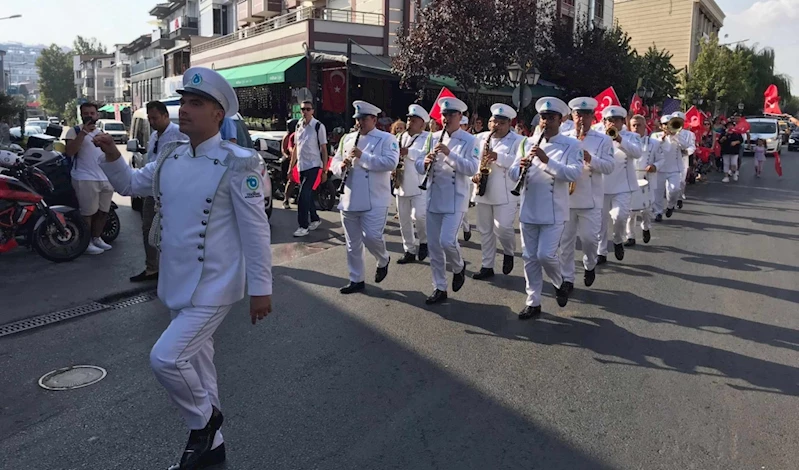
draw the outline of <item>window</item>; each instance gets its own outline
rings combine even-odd
[[[104,132],[105,131],[125,131],[124,125],[121,123],[110,122],[106,122],[103,127]]]
[[[228,26],[228,6],[221,6],[223,7],[213,9],[213,34],[218,35],[226,35],[230,33]]]
[[[96,62],[97,66],[97,68],[102,68],[103,66],[102,62],[101,60],[97,60]]]
[[[114,82],[113,78],[105,78],[104,82],[104,86],[107,87],[112,87],[114,86]]]
[[[81,75],[81,71],[76,71],[75,74],[75,78],[79,79],[82,78]]]
[[[594,0],[594,17],[599,18],[604,18],[604,0]]]
[[[85,86],[89,88],[94,88],[94,78],[87,78],[86,80],[86,84]]]
[[[772,134],[776,133],[777,125],[776,127],[776,122],[766,122],[763,121],[759,122],[750,122],[750,134]]]

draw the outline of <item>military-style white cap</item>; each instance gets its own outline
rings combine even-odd
[[[620,106],[614,106],[609,106],[602,110],[602,116],[604,119],[615,118],[627,118],[627,110]]]
[[[571,100],[568,104],[572,111],[594,111],[598,105],[597,100],[591,97],[578,97]]]
[[[462,101],[456,98],[452,97],[445,97],[438,100],[438,104],[441,110],[442,114],[449,112],[458,112],[463,113],[468,110],[468,106]]]
[[[460,125],[468,125],[469,123],[469,121],[468,117],[464,116],[463,115],[460,121]]]
[[[407,116],[415,116],[421,118],[426,124],[430,119],[429,113],[421,106],[416,104],[413,104],[408,107],[408,111]]]
[[[538,113],[557,113],[563,116],[570,113],[569,107],[560,99],[553,97],[544,97],[537,100],[535,107]]]
[[[214,70],[204,67],[191,67],[183,74],[183,89],[176,92],[180,94],[184,93],[198,95],[215,101],[221,105],[225,112],[225,117],[232,117],[237,114],[239,107],[237,96],[235,92],[227,80]]]
[[[660,123],[664,124],[668,123],[673,116],[674,115],[671,114],[667,115],[663,115],[660,119]]]
[[[671,114],[671,118],[678,118],[684,120],[682,121],[686,120],[686,115],[683,113],[679,111],[678,111]]]
[[[491,106],[490,109],[492,116],[496,118],[496,117],[501,118],[512,120],[516,118],[517,114],[513,107],[506,104],[496,103]]]
[[[355,110],[355,115],[354,113],[353,118],[361,118],[369,115],[376,116],[380,114],[382,110],[376,106],[364,101],[357,100],[353,102],[353,106]]]

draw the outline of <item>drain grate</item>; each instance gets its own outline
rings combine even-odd
[[[0,337],[6,336],[18,333],[89,314],[107,310],[113,310],[123,308],[153,300],[157,297],[155,291],[150,291],[130,297],[120,299],[110,303],[90,302],[86,304],[13,322],[4,325],[0,325]]]
[[[77,365],[52,371],[46,374],[39,379],[39,386],[47,390],[58,391],[70,390],[88,386],[98,382],[107,376],[107,371],[101,367],[90,365]]]

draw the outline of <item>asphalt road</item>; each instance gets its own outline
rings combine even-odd
[[[361,294],[343,297],[336,290],[346,282],[345,252],[336,215],[331,213],[311,244],[293,243],[294,212],[275,208],[273,230],[279,266],[275,268],[275,313],[255,328],[249,324],[246,302],[237,305],[215,336],[229,460],[226,469],[794,469],[799,455],[798,293],[799,279],[799,153],[783,155],[784,178],[778,180],[769,159],[763,179],[753,178],[751,158],[745,158],[741,181],[725,185],[713,174],[710,182],[691,187],[685,208],[654,228],[652,242],[628,250],[625,260],[603,266],[591,290],[579,284],[567,308],[558,308],[550,291],[545,294],[543,319],[521,323],[514,317],[525,299],[520,259],[511,275],[484,282],[471,280],[445,304],[427,308],[422,301],[431,289],[428,265],[391,266],[387,280]],[[0,469],[163,469],[179,456],[187,435],[177,414],[149,370],[148,351],[169,320],[165,308],[156,301],[113,310],[0,339]],[[0,284],[3,319],[61,308],[129,288],[126,277],[142,268],[137,218],[123,207],[123,234],[110,253],[64,265],[41,264],[34,254],[20,253],[0,262],[24,273]],[[75,364],[95,364],[108,369],[108,376],[96,385],[67,392],[47,392],[36,385],[46,371]],[[464,246],[470,273],[479,265],[479,234]],[[387,241],[395,259],[401,250],[396,223],[390,220]]]

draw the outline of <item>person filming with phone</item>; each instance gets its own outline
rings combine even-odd
[[[78,202],[80,214],[85,220],[91,231],[91,242],[84,253],[91,254],[101,254],[113,247],[103,241],[101,237],[111,205],[114,190],[108,181],[106,176],[99,166],[98,159],[103,156],[102,150],[94,145],[93,138],[102,132],[95,126],[98,119],[98,109],[96,104],[89,102],[80,105],[80,113],[83,124],[69,129],[65,137],[66,145],[66,155],[72,159],[71,178]]]

